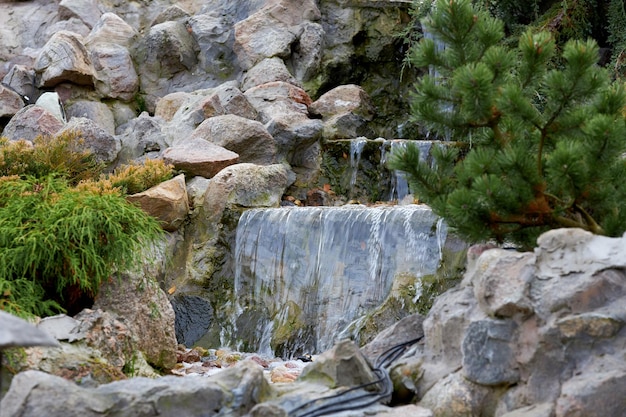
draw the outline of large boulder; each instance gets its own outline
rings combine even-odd
[[[2,132],[2,136],[12,140],[18,140],[23,139],[31,141],[40,135],[46,135],[53,136],[64,127],[64,122],[60,120],[52,113],[43,107],[35,105],[29,105],[18,111],[9,121]]]
[[[77,132],[83,141],[80,145],[94,154],[97,161],[108,165],[115,161],[121,148],[121,144],[119,139],[106,131],[90,119],[82,117],[74,117],[61,129],[57,133],[57,135],[71,134],[73,132]]]
[[[200,124],[193,133],[191,138],[203,139],[234,152],[239,155],[239,162],[244,162],[253,163],[261,165],[268,165],[276,162],[277,147],[273,137],[269,133],[265,127],[259,122],[234,115],[224,115],[209,118]]]
[[[143,192],[131,195],[127,197],[128,201],[138,205],[147,213],[159,220],[164,230],[172,232],[176,230],[182,225],[186,218],[189,211],[189,205],[184,175],[182,174],[170,180],[161,183]]]
[[[24,107],[24,102],[18,93],[10,89],[0,85],[0,118],[11,117]]]
[[[139,161],[145,158],[154,158],[159,157],[164,150],[168,147],[167,139],[162,130],[163,121],[159,118],[149,116],[147,112],[144,112],[137,117],[118,127],[116,137],[121,141],[121,148],[118,156],[117,165],[126,164],[135,161]]]
[[[604,415],[617,416],[626,405],[624,401],[611,399],[611,393],[626,390],[626,371],[619,353],[625,344],[623,302],[626,297],[626,281],[624,277],[625,239],[597,236],[579,229],[557,229],[541,235],[535,252],[521,253],[510,250],[477,248],[468,252],[479,256],[468,265],[464,280],[459,287],[443,294],[435,302],[424,323],[424,344],[413,357],[405,358],[393,374],[396,385],[413,392],[419,404],[432,409],[436,415],[480,415],[535,416]],[[536,404],[542,407],[528,408],[529,404]]]
[[[95,77],[95,72],[88,51],[83,43],[83,37],[68,31],[59,31],[51,37],[39,54],[35,63],[34,68],[37,74],[37,83],[38,87],[46,88],[53,87],[63,82],[68,82],[79,85],[93,86]]]
[[[185,85],[189,83],[186,74],[196,66],[198,45],[183,23],[176,21],[168,21],[152,26],[146,36],[142,39],[133,55],[138,64],[136,68],[140,79],[140,87],[145,97],[145,103],[147,111],[154,111],[158,98],[171,92],[183,90]]]
[[[265,58],[278,57],[288,59],[291,55],[292,45],[296,43],[301,33],[304,22],[318,20],[322,17],[314,1],[274,0],[267,2],[263,8],[249,17],[235,24],[235,40],[234,49],[242,66],[246,70],[252,67]]]
[[[52,417],[71,416],[94,417],[134,417],[139,415],[148,417],[213,416],[221,415],[242,416],[256,404],[261,401],[268,390],[268,383],[264,378],[262,368],[253,361],[246,361],[211,378],[183,378],[171,376],[156,379],[138,378],[110,383],[94,388],[82,388],[60,377],[37,371],[29,371],[18,374],[13,380],[10,390],[2,401],[0,417]]]
[[[160,288],[155,278],[158,273],[158,269],[145,267],[135,271],[118,272],[112,278],[101,285],[94,304],[94,309],[99,309],[113,314],[128,327],[134,338],[135,349],[141,352],[149,364],[159,369],[172,369],[176,363],[176,351],[177,343],[175,335],[175,323],[174,312],[165,292]]]
[[[207,141],[203,139],[195,138],[169,148],[163,153],[163,159],[168,163],[173,165],[177,169],[183,171],[190,177],[197,176],[201,176],[207,178],[212,178],[219,172],[226,167],[237,163],[239,159],[239,155],[222,147]]]
[[[103,14],[94,26],[85,40],[85,44],[88,48],[100,43],[117,45],[121,47],[129,48],[138,36],[138,32],[117,15],[113,13],[108,12]]]

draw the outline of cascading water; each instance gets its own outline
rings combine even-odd
[[[391,171],[390,175],[389,194],[387,197],[387,201],[401,201],[411,193],[405,175],[399,171]],[[381,146],[381,162],[380,160],[381,169],[385,168],[389,157],[396,149],[405,147],[410,142],[406,140],[384,140]],[[432,145],[432,141],[409,141],[418,147],[420,151],[420,160],[427,160]]]
[[[279,348],[278,354],[285,356],[306,352],[319,352],[329,348],[351,323],[379,306],[389,294],[398,275],[412,276],[416,286],[421,276],[436,273],[440,262],[442,248],[447,236],[447,226],[424,205],[371,207],[359,206],[325,207],[292,207],[248,210],[241,216],[237,230],[235,292],[238,306],[234,338],[242,342],[238,347],[245,350],[269,353]]]

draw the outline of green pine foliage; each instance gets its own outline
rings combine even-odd
[[[91,154],[81,149],[79,135],[71,135],[60,138],[38,138],[33,145],[21,142],[0,141],[0,309],[25,317],[35,315],[44,316],[67,310],[77,299],[94,298],[102,281],[110,278],[115,270],[129,270],[139,267],[149,254],[147,249],[164,235],[158,221],[127,201],[124,192],[129,184],[138,191],[172,175],[172,168],[160,162],[153,162],[145,166],[134,166],[130,169],[123,168],[113,179],[123,183],[113,185],[108,175],[101,174],[101,166],[95,164]],[[130,180],[137,173],[138,181]]]
[[[473,7],[470,0],[439,0],[423,24],[429,34],[412,48],[410,58],[415,66],[429,68],[430,72],[417,82],[411,105],[413,119],[438,135],[453,140],[435,148],[431,161],[420,162],[416,145],[398,152],[391,158],[391,167],[406,172],[412,189],[466,239],[473,241],[509,241],[525,247],[534,247],[537,236],[548,229],[562,227],[579,227],[594,233],[615,236],[621,235],[626,228],[626,184],[623,180],[626,170],[622,155],[626,150],[626,127],[623,114],[626,103],[626,94],[621,83],[611,83],[609,73],[598,66],[599,49],[595,41],[568,41],[563,48],[561,65],[554,68],[555,42],[549,33],[527,31],[519,39],[517,49],[504,46],[504,29],[501,21]]]

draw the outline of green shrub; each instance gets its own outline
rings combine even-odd
[[[78,190],[69,186],[66,180],[52,174],[41,178],[29,177],[23,179],[17,176],[0,178],[0,289],[0,308],[21,315],[47,315],[63,306],[67,308],[76,294],[94,297],[97,292],[101,282],[111,276],[114,270],[131,269],[140,265],[145,256],[144,248],[161,237],[162,231],[156,219],[149,216],[139,208],[131,204],[118,192],[105,192]]]
[[[548,229],[562,227],[579,227],[598,234],[620,236],[626,228],[626,183],[622,179],[626,174],[623,155],[626,150],[626,126],[623,114],[626,103],[626,93],[621,83],[612,83],[607,71],[597,66],[600,51],[594,41],[568,41],[562,50],[563,65],[554,70],[552,61],[556,47],[549,33],[523,33],[515,50],[503,44],[504,32],[502,22],[472,7],[469,0],[439,0],[431,15],[422,22],[435,39],[424,38],[411,50],[411,61],[418,67],[430,67],[432,72],[418,81],[411,105],[414,119],[441,137],[451,136],[460,146],[433,147],[434,163],[420,161],[418,147],[410,146],[392,156],[391,166],[406,172],[413,190],[468,241],[510,241],[525,247],[534,247],[538,235]]]

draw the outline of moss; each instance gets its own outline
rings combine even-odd
[[[289,346],[293,345],[302,335],[306,330],[307,326],[302,317],[302,310],[295,302],[289,301],[279,313],[277,318],[274,319],[274,331],[272,336],[271,345],[272,349],[280,356],[282,353],[290,351]]]

